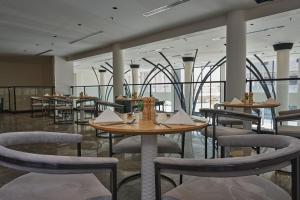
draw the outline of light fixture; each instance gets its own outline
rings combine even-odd
[[[45,54],[53,51],[54,50],[50,49],[39,53],[34,56],[37,56],[44,55]]]
[[[145,13],[143,13],[143,16],[148,17],[152,16],[159,13],[163,12],[170,9],[171,8],[175,7],[176,6],[187,2],[191,0],[179,0],[175,2],[161,7],[154,9]]]
[[[103,33],[103,31],[101,30],[99,31],[98,31],[83,37],[72,41],[70,42],[69,43],[69,44],[73,44],[83,40],[97,35],[101,33]]]

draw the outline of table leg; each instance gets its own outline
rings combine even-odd
[[[80,109],[81,107],[80,112],[80,121],[83,122],[84,120],[84,112],[83,107],[84,109],[84,104],[82,103],[80,103]]]
[[[141,200],[155,200],[155,177],[154,164],[153,159],[156,158],[157,154],[157,136],[155,135],[142,135],[141,156],[142,163],[141,166],[141,179],[142,183],[141,188]]]

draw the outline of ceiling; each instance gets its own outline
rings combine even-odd
[[[131,62],[140,64],[142,67],[147,68],[151,66],[141,59],[146,58],[153,62],[166,63],[159,52],[163,52],[175,67],[182,67],[182,56],[190,56],[195,54],[196,49],[198,49],[198,53],[196,66],[200,66],[203,65],[209,61],[215,62],[225,56],[226,52],[226,48],[224,44],[226,43],[226,26],[216,28],[178,37],[128,49],[124,50],[124,57],[126,68],[128,68]],[[255,54],[259,55],[264,61],[275,59],[276,55],[273,49],[273,44],[284,42],[291,42],[295,44],[291,52],[292,57],[300,58],[300,37],[299,33],[300,27],[300,9],[291,11],[253,20],[247,22],[247,56],[251,58]],[[112,54],[110,53],[100,55],[74,62],[75,68],[91,69],[92,66],[98,68],[106,62],[111,63]]]
[[[249,8],[257,6],[254,0],[191,0],[183,4],[177,6],[169,10],[150,17],[144,17],[143,13],[168,4],[172,3],[177,0],[84,0],[51,0],[47,1],[37,0],[0,0],[0,54],[22,54],[35,55],[48,50],[53,50],[45,55],[67,56],[76,53],[95,48],[104,46],[118,41],[122,41],[148,34],[189,22],[219,15],[228,11],[243,8]],[[99,31],[103,31],[102,33],[70,45],[70,42]],[[222,32],[222,28],[218,31]]]

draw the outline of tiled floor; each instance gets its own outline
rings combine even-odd
[[[82,152],[83,156],[108,156],[108,143],[107,139],[96,137],[94,128],[86,126],[78,127],[75,125],[65,125],[67,124],[54,125],[53,120],[47,117],[41,118],[31,118],[29,114],[16,114],[0,113],[0,133],[16,131],[49,131],[73,133],[77,132],[83,135],[83,139]],[[75,146],[63,145],[32,145],[30,146],[24,146],[16,147],[26,151],[46,154],[75,155],[76,151]],[[139,159],[139,155],[123,155],[118,157],[120,161],[118,170],[119,180],[128,175],[139,171],[140,164]],[[118,194],[120,200],[138,200],[140,196],[140,180],[135,180],[124,185],[120,188]],[[290,191],[290,176],[279,173],[271,173],[263,175],[270,179],[288,191]],[[13,170],[0,167],[0,184],[1,186],[24,173]],[[196,158],[203,158],[203,146],[204,138],[198,133],[193,133],[193,149]],[[109,183],[109,179],[107,175],[99,173],[97,176],[107,187]],[[163,182],[163,191],[166,191],[172,188],[168,182]],[[173,176],[174,180],[178,181],[178,176]],[[187,180],[189,176],[184,179]]]

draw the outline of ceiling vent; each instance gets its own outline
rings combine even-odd
[[[156,15],[157,14],[168,10],[174,7],[187,2],[191,0],[177,0],[176,2],[160,7],[152,10],[142,14],[144,15],[142,16],[149,17],[153,15]]]
[[[256,3],[259,4],[267,2],[270,2],[274,0],[255,0]]]

